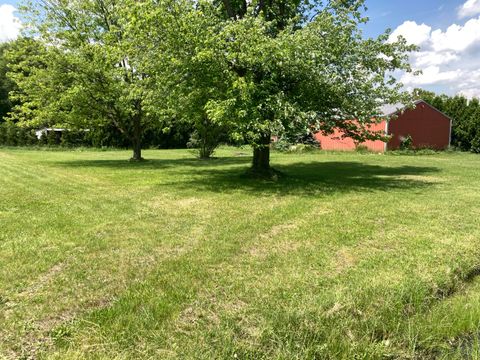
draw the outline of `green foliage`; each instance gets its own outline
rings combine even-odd
[[[384,103],[410,102],[410,98],[390,74],[397,70],[411,71],[407,54],[414,49],[403,40],[393,43],[388,42],[388,32],[375,39],[364,39],[360,26],[368,20],[362,16],[364,0],[336,1],[315,1],[284,0],[272,2],[239,0],[206,1],[183,0],[143,1],[125,0],[73,1],[49,0],[31,4],[24,8],[31,37],[19,40],[9,52],[10,77],[18,86],[13,97],[17,103],[11,118],[28,126],[56,126],[73,129],[105,129],[114,127],[134,149],[134,158],[141,158],[140,148],[148,130],[160,134],[173,126],[182,127],[188,124],[195,130],[194,140],[201,145],[202,156],[209,156],[218,141],[217,135],[227,133],[233,141],[252,144],[255,157],[262,156],[262,166],[269,166],[269,142],[272,134],[281,137],[285,134],[318,130],[328,134],[337,128],[358,142],[382,138],[384,134],[371,132],[368,128]]]
[[[371,151],[367,146],[362,144],[358,144],[355,148],[355,151],[359,153],[370,153]]]
[[[170,90],[153,96],[156,102],[166,106],[177,121],[192,121],[199,135],[202,122],[207,119],[210,124],[227,129],[233,141],[246,142],[259,149],[267,149],[271,134],[281,137],[286,133],[302,130],[305,134],[315,129],[328,133],[339,127],[349,136],[359,141],[382,138],[383,134],[370,132],[367,127],[384,103],[411,102],[410,98],[389,74],[398,69],[410,71],[407,53],[415,49],[402,40],[396,43],[388,43],[388,32],[376,39],[364,39],[359,27],[367,20],[362,17],[363,1],[304,2],[287,0],[272,2],[225,0],[218,2],[184,0],[177,2],[166,1],[169,6],[168,11],[157,4],[131,1],[132,12],[129,31],[130,36],[143,46],[136,47],[142,55],[138,55],[156,83]],[[176,20],[173,28],[164,25],[170,23],[172,17]],[[358,119],[358,124],[347,120]]]
[[[60,144],[60,140],[61,134],[54,131],[47,131],[46,135],[42,135],[42,136],[46,136],[47,145],[51,146],[55,146]]]
[[[408,136],[403,137],[400,142],[400,150],[412,150],[413,148],[413,139],[411,135],[406,135]]]
[[[134,158],[141,159],[141,143],[144,132],[152,126],[160,126],[158,119],[148,105],[148,99],[154,88],[157,93],[161,90],[155,86],[129,47],[133,44],[126,33],[126,28],[129,16],[129,2],[112,0],[68,2],[55,0],[32,3],[24,9],[24,16],[30,20],[27,27],[36,40],[27,39],[11,52],[11,63],[16,65],[11,69],[11,77],[18,86],[18,97],[23,98],[15,108],[13,118],[33,126],[57,126],[72,129],[93,129],[106,126],[114,126],[127,138],[129,143],[134,149]],[[35,56],[23,56],[33,48]]]
[[[0,123],[3,122],[6,116],[10,111],[12,107],[12,103],[8,96],[9,92],[14,89],[14,84],[7,76],[8,66],[8,62],[6,58],[6,53],[11,45],[11,43],[0,43]]]
[[[34,130],[17,126],[17,125],[11,122],[4,122],[0,124],[0,145],[11,146],[22,146],[37,145],[38,141],[36,136]]]
[[[195,150],[197,154],[200,159],[208,159],[214,154],[215,150],[219,145],[225,133],[221,128],[215,126],[211,127],[206,126],[208,127],[198,128],[192,133],[187,146]]]
[[[293,151],[300,152],[309,151],[322,148],[321,146],[312,133],[310,132],[306,134],[302,131],[303,132],[294,132],[286,133],[275,141],[272,144],[274,149],[280,151]]]
[[[129,144],[127,139],[114,127],[106,128],[98,128],[90,131],[84,130],[67,130],[57,134],[42,135],[38,140],[34,129],[26,128],[10,121],[8,122],[0,123],[0,145],[13,146],[46,146],[50,145],[66,147],[128,148]],[[144,133],[143,143],[148,147],[157,148],[186,148],[191,132],[191,128],[177,128],[173,127],[167,132],[155,132],[153,128]]]
[[[281,152],[285,152],[288,151],[293,144],[289,142],[286,138],[279,138],[279,139],[273,142],[272,147],[273,149]]]

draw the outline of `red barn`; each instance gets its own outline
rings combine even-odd
[[[372,151],[378,152],[399,149],[402,140],[409,136],[413,139],[413,148],[430,148],[439,150],[443,150],[449,147],[451,138],[451,132],[452,120],[437,109],[422,100],[415,101],[415,109],[408,109],[404,106],[400,104],[385,106],[381,109],[386,118],[396,114],[396,117],[388,121],[384,120],[371,126],[370,130],[383,132],[391,138],[388,143],[380,141],[367,141],[361,144]],[[352,138],[344,137],[344,133],[337,129],[333,134],[327,136],[319,132],[315,136],[324,150],[353,150],[357,147]]]

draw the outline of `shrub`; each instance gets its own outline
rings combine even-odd
[[[0,145],[6,145],[7,134],[6,129],[6,124],[4,123],[0,123]]]
[[[288,151],[292,145],[288,140],[284,138],[280,138],[272,143],[272,149],[279,151],[284,152]]]
[[[200,159],[206,159],[210,158],[213,154],[216,148],[220,145],[221,141],[226,139],[226,132],[224,128],[213,123],[205,116],[201,122],[196,123],[196,128],[191,135],[188,144],[187,142],[187,147],[195,150],[197,154]]]
[[[6,126],[6,141],[5,145],[12,146],[16,146],[18,143],[18,131],[17,126],[13,124],[7,123]]]
[[[0,145],[11,146],[22,146],[37,145],[38,141],[34,130],[22,127],[20,127],[13,123],[9,122],[0,123]]]
[[[361,144],[357,144],[355,148],[355,151],[361,153],[369,153],[371,152],[369,148],[365,145]]]
[[[187,142],[187,147],[195,150],[197,156],[201,159],[207,159],[211,157],[219,144],[214,137],[210,136],[208,133],[204,133],[202,137],[198,130],[196,130],[191,134],[188,144]]]
[[[87,133],[89,132],[82,130],[67,130],[61,133],[60,144],[65,147],[72,147],[91,146],[91,142],[87,137]]]
[[[55,146],[59,144],[60,142],[60,138],[55,131],[47,131],[46,137],[47,143],[47,145],[51,146]]]
[[[311,152],[319,149],[319,147],[307,144],[305,144],[299,143],[301,144],[296,144],[289,147],[288,152],[296,153],[300,153]]]
[[[402,138],[401,137],[400,148],[402,150],[412,150],[413,148],[413,140],[411,136],[412,135],[408,135]]]
[[[304,134],[306,133],[301,133],[290,135],[288,134],[281,137],[275,142],[272,144],[272,148],[279,151],[290,152],[305,152],[317,150],[321,148],[321,145],[316,139],[312,133]]]
[[[44,146],[48,145],[48,143],[47,134],[43,132],[43,134],[42,132],[38,141],[39,145],[44,145]]]
[[[480,135],[478,135],[473,139],[472,139],[471,143],[471,147],[470,151],[476,153],[480,153]]]

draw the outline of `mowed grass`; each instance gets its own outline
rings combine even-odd
[[[129,163],[129,151],[37,151],[21,149],[0,149],[0,358],[68,359],[379,359],[480,358],[480,222],[480,156],[452,153],[423,156],[313,153],[305,154],[272,154],[273,165],[285,175],[275,182],[253,180],[243,176],[250,163],[250,151],[224,147],[217,153],[218,159],[199,162],[187,151],[144,151],[145,163]]]

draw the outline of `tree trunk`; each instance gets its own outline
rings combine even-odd
[[[270,163],[270,141],[271,139],[270,134],[266,134],[260,139],[260,143],[255,146],[254,149],[252,167],[252,171],[257,174],[268,174],[271,172]]]
[[[133,151],[133,155],[131,159],[129,160],[134,161],[140,161],[144,160],[141,155],[142,149],[142,136],[141,121],[140,116],[136,116],[133,120],[133,134],[132,139]]]
[[[131,159],[129,160],[134,161],[139,161],[143,160],[141,153],[142,150],[141,141],[135,139],[133,146],[133,154]]]

